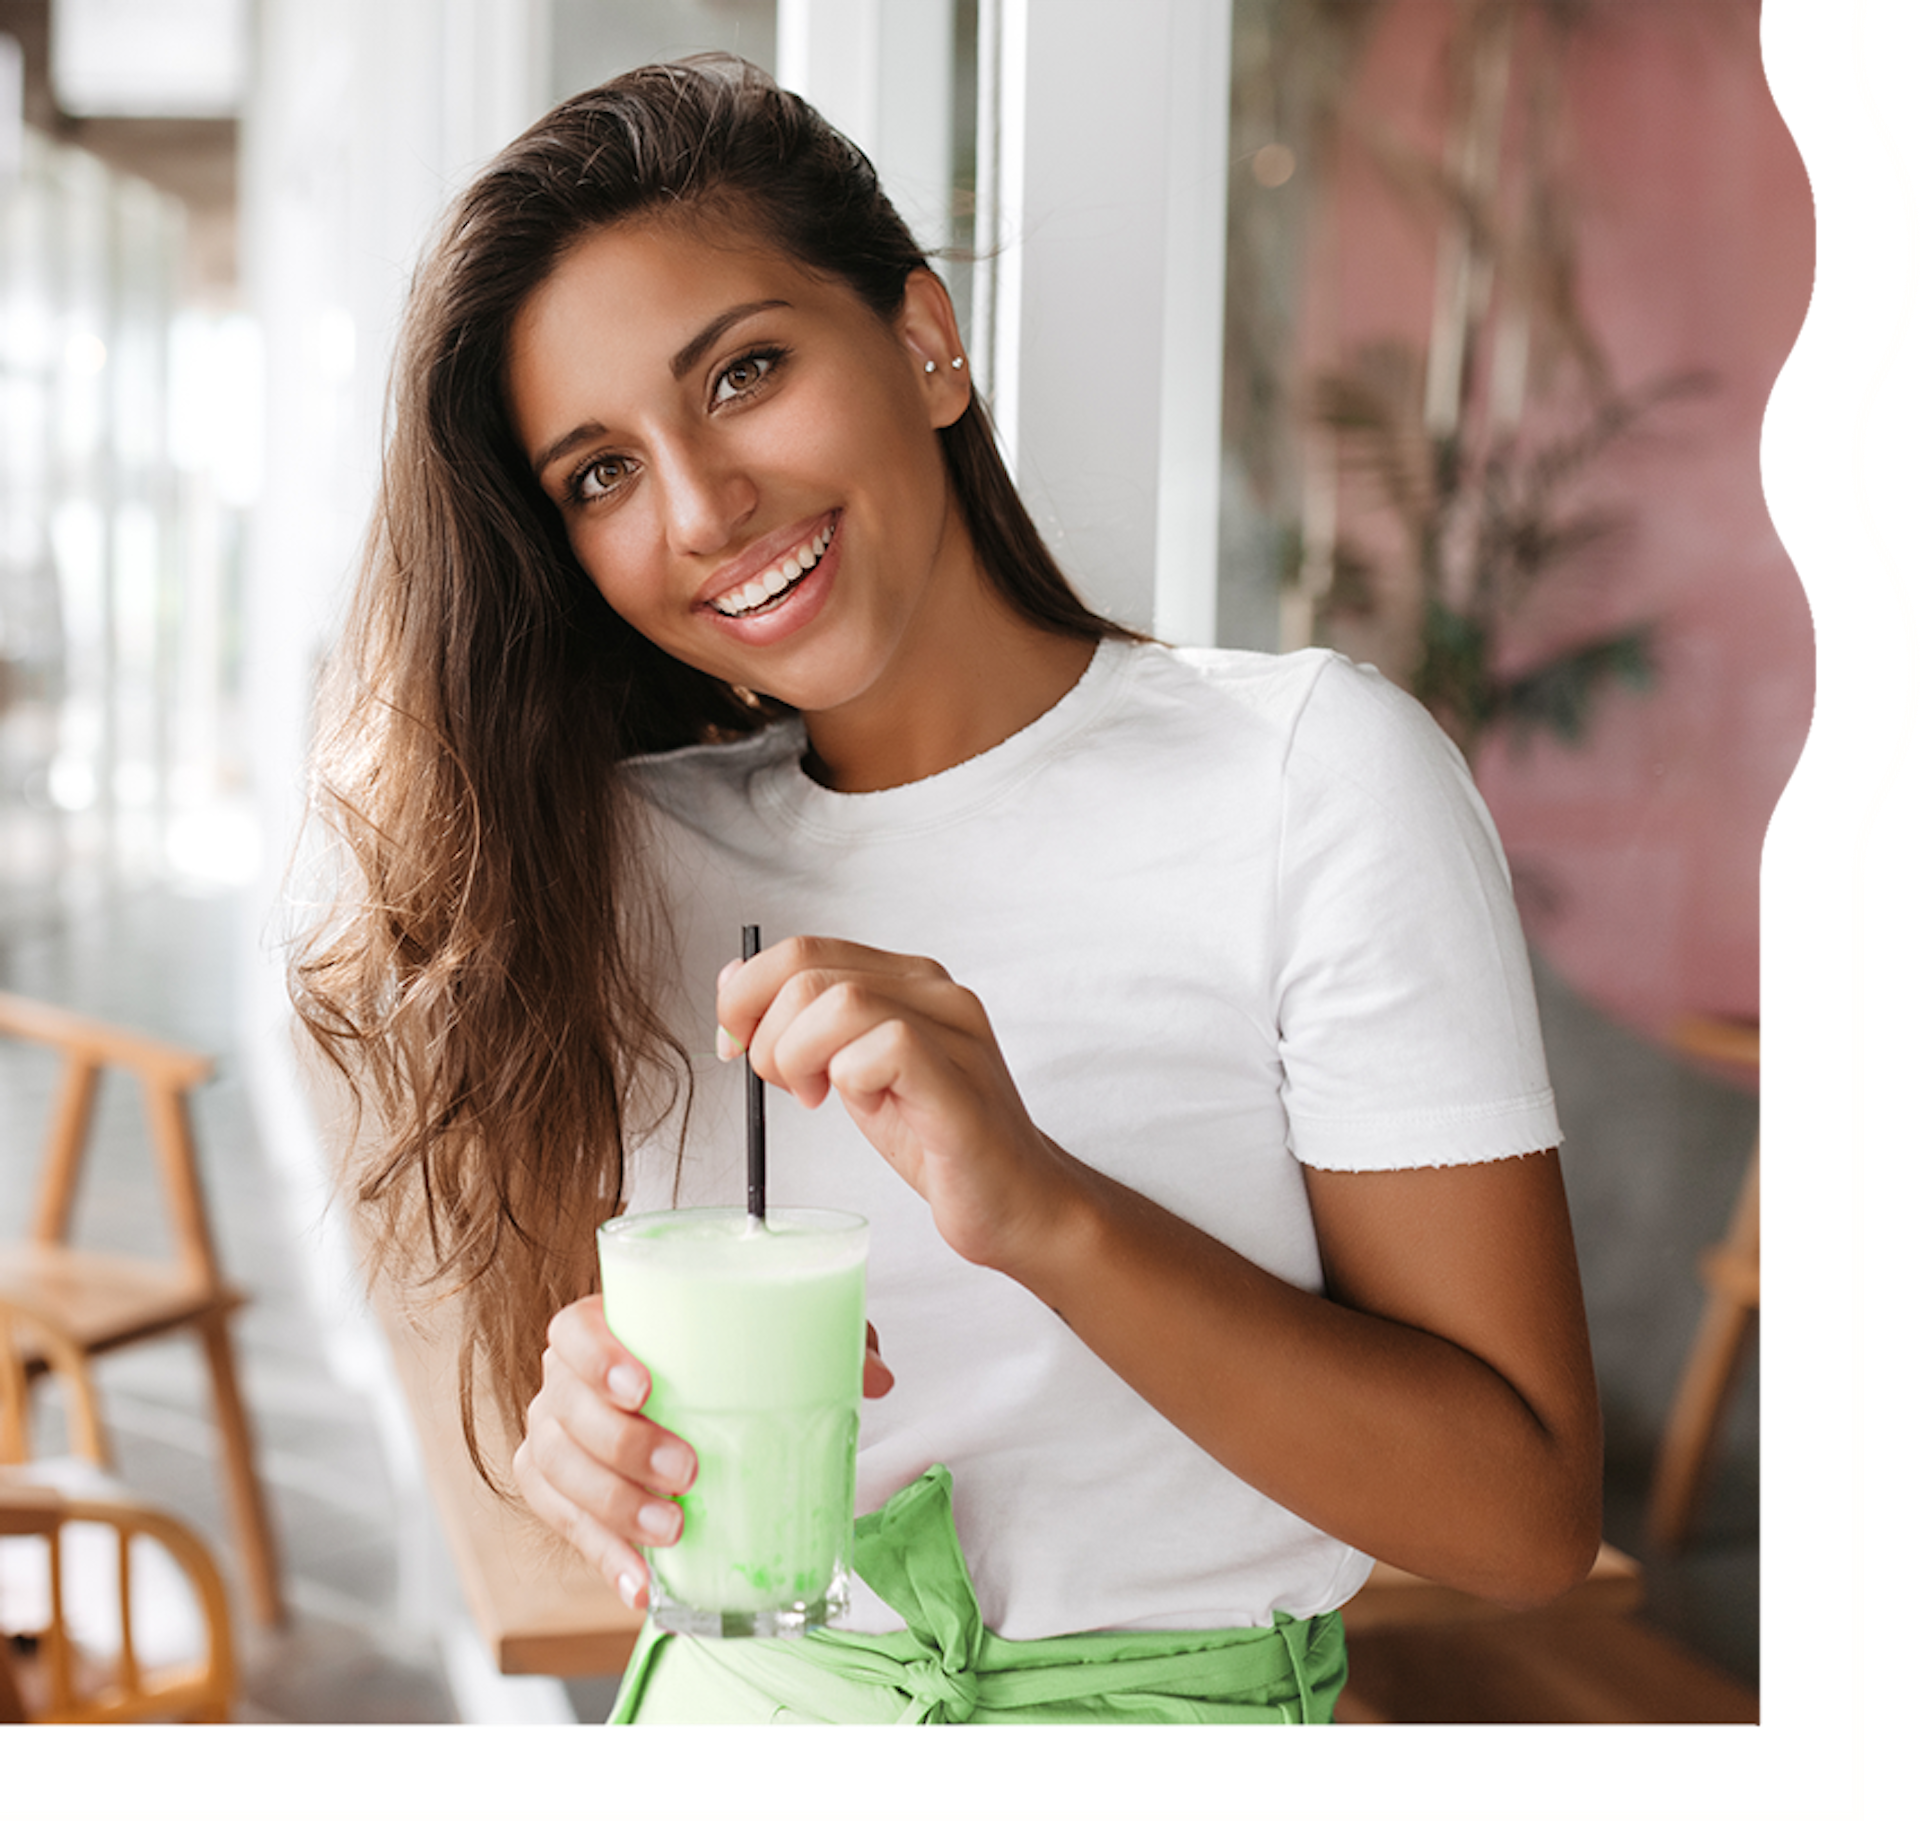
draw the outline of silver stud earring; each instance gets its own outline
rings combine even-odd
[[[957,370],[963,368],[966,364],[964,358],[956,355],[951,361],[950,366]]]
[[[925,373],[930,374],[936,372],[936,363],[930,359],[925,362],[924,369]]]

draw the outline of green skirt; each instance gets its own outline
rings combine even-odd
[[[1338,1612],[1299,1620],[1276,1614],[1270,1626],[1162,1632],[1097,1632],[1034,1640],[1003,1640],[984,1627],[953,1525],[949,1470],[937,1465],[855,1526],[854,1565],[865,1582],[907,1622],[904,1631],[872,1635],[820,1629],[798,1640],[710,1640],[643,1630],[608,1724],[1326,1723],[1346,1677],[1344,1633]]]

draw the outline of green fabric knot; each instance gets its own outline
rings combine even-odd
[[[1082,1633],[1044,1639],[1006,1640],[986,1629],[954,1527],[950,1471],[938,1464],[855,1525],[854,1569],[903,1621],[903,1630],[873,1635],[821,1628],[795,1640],[710,1640],[644,1631],[615,1705],[614,1721],[820,1720],[840,1723],[961,1724],[1077,1721],[1266,1724],[1327,1720],[1345,1676],[1343,1630],[1337,1613],[1301,1620],[1276,1614],[1271,1625],[1196,1631]],[[649,1684],[664,1659],[666,1688],[649,1694]]]
[[[908,1633],[899,1643],[913,1653],[900,1660],[897,1685],[910,1701],[907,1717],[918,1723],[966,1724],[979,1705],[980,1689],[974,1673],[987,1635],[958,1544],[951,1513],[952,1474],[938,1464],[855,1526],[854,1563],[863,1580],[904,1619]]]
[[[972,1717],[978,1704],[978,1686],[971,1668],[952,1668],[934,1658],[920,1658],[901,1664],[900,1685],[914,1705],[916,1719],[923,1723],[966,1724]]]

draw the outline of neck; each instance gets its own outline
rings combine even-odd
[[[885,698],[804,715],[811,749],[804,765],[814,780],[836,791],[855,793],[898,787],[945,771],[999,744],[1048,712],[1076,685],[1092,656],[1093,644],[1087,637],[1036,624],[995,600],[966,626],[964,638],[939,641],[918,666],[927,685],[889,692]]]

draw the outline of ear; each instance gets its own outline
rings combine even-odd
[[[950,426],[964,414],[972,400],[972,383],[950,296],[941,280],[923,267],[909,274],[895,327],[913,363],[915,376],[927,401],[930,423],[935,429]]]

